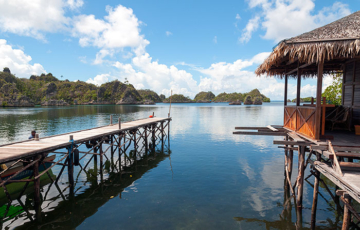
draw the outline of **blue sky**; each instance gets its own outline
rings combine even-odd
[[[216,94],[223,92],[246,92],[256,87],[263,93],[274,100],[283,99],[283,81],[278,79],[254,76],[254,71],[279,41],[306,32],[357,11],[360,5],[360,1],[302,0],[189,1],[129,1],[43,0],[14,0],[10,1],[0,0],[0,68],[7,66],[16,76],[29,78],[31,74],[51,73],[60,79],[79,80],[99,84],[116,79],[122,81],[126,78],[137,88],[149,88],[168,95],[171,89],[176,93],[182,93],[191,97],[200,91],[212,91]],[[315,96],[316,89],[314,80],[302,81],[302,96]],[[295,82],[291,80],[289,98],[295,98]],[[331,83],[331,77],[325,77],[324,88]]]

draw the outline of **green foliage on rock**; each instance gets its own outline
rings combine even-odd
[[[243,95],[240,93],[227,93],[223,92],[225,93],[221,93],[214,98],[213,101],[216,102],[228,102],[243,101]]]
[[[187,96],[186,98],[184,95],[180,94],[174,94],[173,96],[172,94],[171,101],[173,103],[190,103],[194,101],[192,100]],[[170,98],[171,97],[167,98],[162,102],[166,103],[169,103],[170,102]]]
[[[307,103],[311,102],[312,98],[313,97],[306,97],[304,98],[300,98],[300,102],[303,103],[303,102]],[[291,102],[296,103],[296,97],[295,99],[291,100]],[[316,100],[314,97],[314,102],[316,102]]]
[[[270,98],[269,98],[262,94],[260,92],[258,89],[253,89],[253,90],[249,92],[244,94],[244,99],[247,95],[251,96],[252,100],[255,100],[255,98],[259,97],[262,102],[270,102]]]
[[[127,104],[138,103],[142,101],[142,98],[133,85],[121,83],[120,81],[115,81],[106,83],[98,87],[92,84],[81,81],[71,82],[67,80],[63,81],[59,80],[50,73],[46,74],[42,74],[39,76],[33,75],[28,79],[20,79],[8,72],[0,72],[0,102],[8,106],[18,106],[22,103],[27,106],[32,106],[35,104],[50,104],[45,102],[51,101],[57,104],[116,104],[114,103]],[[53,101],[64,101],[64,103],[56,103]]]
[[[149,89],[146,89],[142,90],[137,90],[140,95],[141,96],[143,100],[150,100],[156,103],[157,102],[161,102],[163,101],[157,93]]]
[[[333,77],[333,83],[325,89],[324,93],[322,93],[322,97],[326,97],[326,100],[331,102],[329,104],[340,105],[342,104],[342,75],[340,74],[335,74],[331,77]]]
[[[253,104],[253,103],[252,99],[250,95],[248,95],[245,97],[244,104],[245,105],[249,105]]]
[[[215,97],[215,96],[211,91],[207,92],[202,91],[197,94],[196,95],[194,99],[195,102],[211,102]]]

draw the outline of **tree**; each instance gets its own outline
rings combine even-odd
[[[7,72],[7,73],[11,74],[11,72],[9,68],[8,67],[4,67],[3,70],[3,72]]]
[[[330,104],[339,105],[341,105],[342,101],[342,97],[341,99],[342,93],[342,78],[343,78],[342,74],[338,73],[332,75],[333,79],[333,83],[325,89],[324,93],[322,93],[322,97],[326,97],[326,100],[331,102],[330,103]]]

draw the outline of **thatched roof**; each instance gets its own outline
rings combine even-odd
[[[350,15],[324,26],[311,31],[292,38],[281,41],[266,60],[257,68],[255,72],[257,75],[266,74],[270,76],[276,75],[280,77],[284,76],[286,72],[295,68],[300,65],[307,67],[303,69],[302,75],[307,76],[311,76],[316,75],[316,64],[320,62],[324,62],[324,73],[328,73],[341,70],[341,63],[346,59],[353,58],[359,54],[360,50],[360,10]],[[296,71],[295,73],[289,75],[296,75]]]

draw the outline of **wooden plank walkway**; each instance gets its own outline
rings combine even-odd
[[[172,118],[159,118],[155,117],[153,118],[149,118],[143,119],[122,123],[121,124],[121,129],[119,129],[119,125],[118,123],[111,125],[99,127],[57,135],[40,138],[39,142],[34,140],[35,139],[18,142],[0,145],[0,163],[6,162],[19,159],[25,157],[33,156],[40,153],[55,151],[55,150],[69,146],[69,135],[73,135],[74,140],[75,144],[109,135],[116,134],[122,131],[124,131],[142,127],[148,125],[169,120]]]

